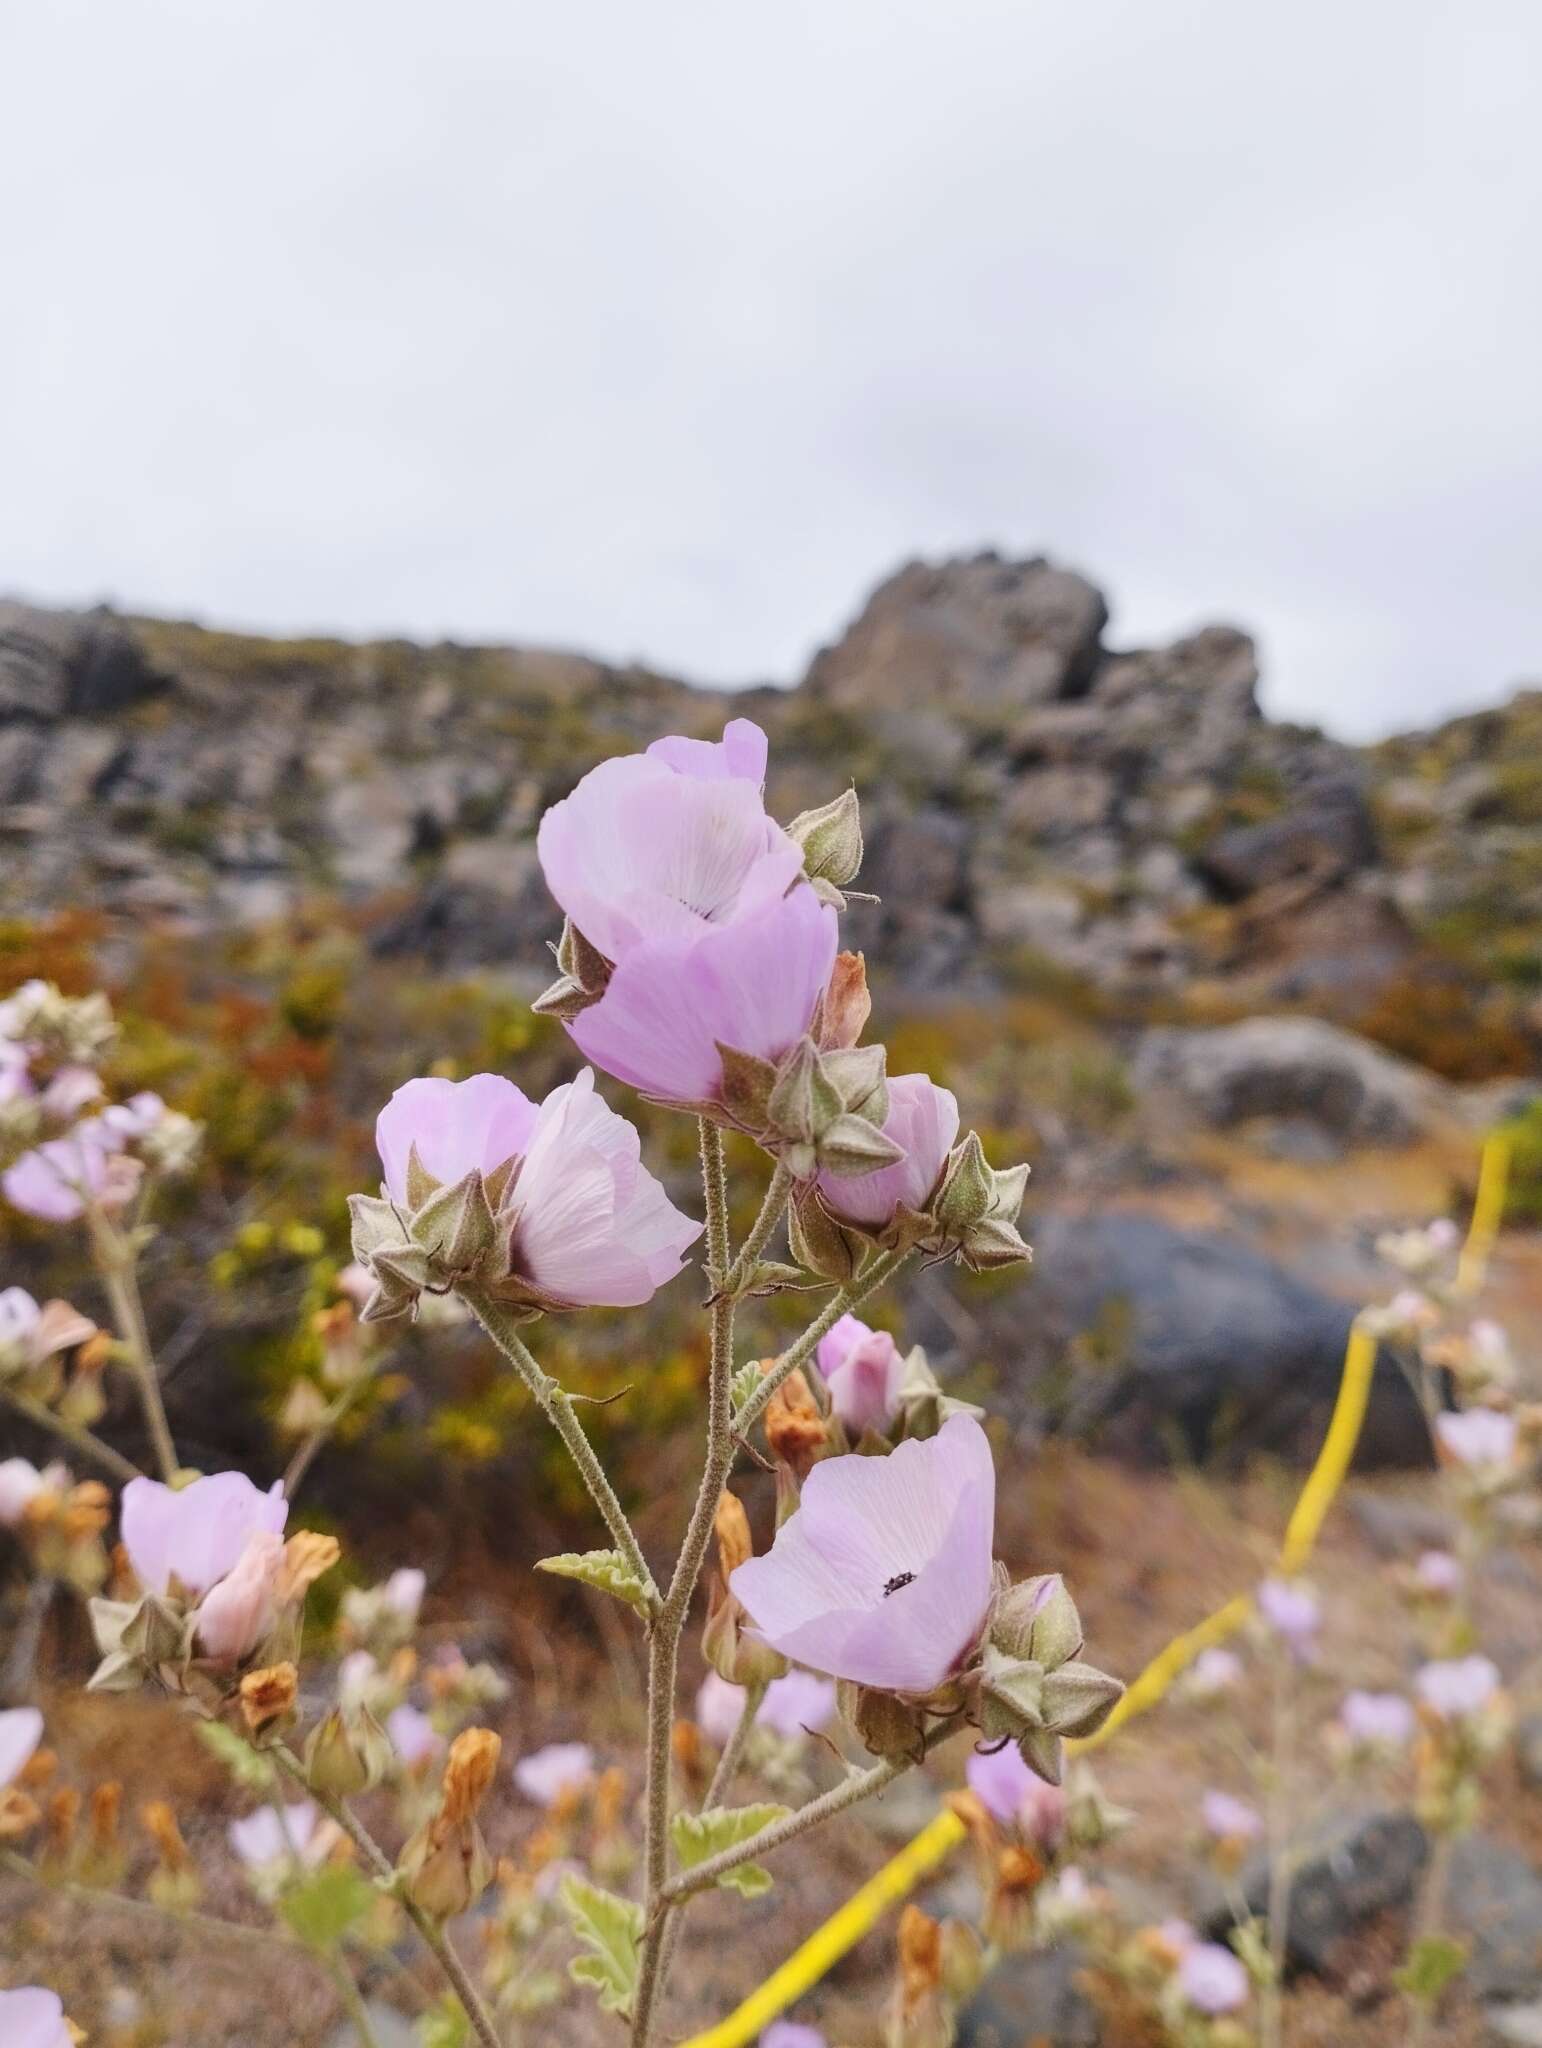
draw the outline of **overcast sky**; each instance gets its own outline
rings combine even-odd
[[[0,0],[0,588],[49,600],[99,599],[245,625],[546,641],[720,681],[791,680],[901,557],[994,546],[1067,560],[1109,592],[1117,642],[1157,639],[1220,616],[1258,632],[1270,710],[1362,735],[1497,698],[1542,671],[1542,7],[1534,0],[1056,0],[545,0]]]

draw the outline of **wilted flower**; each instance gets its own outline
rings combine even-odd
[[[1471,1655],[1464,1658],[1427,1663],[1417,1674],[1415,1682],[1419,1699],[1429,1712],[1444,1722],[1466,1721],[1479,1716],[1493,1701],[1499,1690],[1501,1674],[1491,1660],[1481,1655]]]
[[[579,1743],[549,1745],[519,1760],[514,1767],[513,1776],[517,1788],[536,1804],[550,1809],[567,1797],[580,1791],[593,1781],[596,1773],[594,1753],[589,1746]]]
[[[925,1695],[953,1676],[980,1641],[991,1603],[995,1478],[989,1443],[977,1423],[956,1416],[930,1441],[909,1441],[882,1458],[849,1456],[827,1459],[810,1471],[797,1511],[779,1529],[771,1552],[737,1567],[730,1588],[771,1645],[796,1662],[877,1690]]]
[[[1197,1941],[1183,1947],[1175,1979],[1184,2001],[1197,2012],[1213,2017],[1240,2010],[1248,2001],[1250,1981],[1245,1967],[1233,1951],[1218,1944]]]
[[[189,1595],[207,1593],[237,1568],[252,1536],[283,1533],[289,1510],[280,1481],[264,1494],[243,1473],[229,1472],[201,1478],[180,1490],[137,1476],[123,1490],[120,1528],[124,1547],[139,1583],[149,1593],[164,1594],[174,1581]]]
[[[354,1196],[355,1251],[379,1281],[371,1312],[395,1313],[410,1306],[424,1286],[443,1288],[475,1271],[498,1296],[545,1308],[640,1305],[683,1268],[685,1251],[702,1228],[675,1208],[656,1179],[641,1165],[638,1132],[599,1098],[587,1069],[536,1106],[503,1076],[477,1075],[464,1082],[417,1078],[398,1089],[376,1122],[387,1200]]]
[[[1031,1846],[1046,1854],[1057,1848],[1065,1832],[1067,1817],[1067,1796],[1061,1788],[1050,1784],[1029,1766],[1015,1743],[1009,1742],[973,1751],[966,1762],[965,1775],[969,1788],[998,1822],[1016,1828]]]
[[[1518,1445],[1518,1432],[1515,1417],[1507,1412],[1487,1407],[1473,1407],[1465,1410],[1443,1412],[1436,1417],[1435,1430],[1439,1447],[1450,1459],[1476,1473],[1495,1474],[1505,1471],[1514,1464]]]
[[[445,1741],[426,1715],[410,1704],[404,1703],[390,1713],[386,1721],[386,1730],[401,1762],[410,1770],[429,1762],[445,1748]]]
[[[1201,1816],[1207,1832],[1220,1842],[1239,1843],[1260,1839],[1265,1831],[1262,1817],[1252,1805],[1221,1790],[1211,1789],[1204,1793],[1201,1804]]]
[[[1297,1661],[1307,1661],[1313,1652],[1321,1619],[1320,1607],[1315,1595],[1301,1582],[1272,1578],[1261,1582],[1256,1595],[1257,1612],[1268,1628],[1283,1641]]]
[[[61,2001],[54,1992],[41,1988],[29,1987],[0,1992],[0,2038],[8,2048],[70,2048],[75,2038],[65,2017]]]
[[[843,1315],[819,1343],[816,1362],[829,1390],[832,1410],[854,1440],[869,1432],[883,1434],[897,1414],[905,1364],[890,1333],[874,1330],[852,1314]]]
[[[1356,1748],[1392,1750],[1404,1748],[1415,1731],[1415,1716],[1412,1706],[1402,1695],[1395,1693],[1377,1693],[1355,1690],[1346,1695],[1340,1711],[1340,1724],[1345,1738]]]
[[[28,1707],[0,1711],[0,1793],[14,1783],[37,1749],[43,1730],[43,1717],[38,1710]]]

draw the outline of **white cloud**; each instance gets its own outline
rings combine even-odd
[[[1071,559],[1109,589],[1120,638],[1156,638],[1217,615],[1259,631],[1271,709],[1364,733],[1494,697],[1540,663],[1535,529],[1542,492],[1542,274],[1534,259],[1542,142],[1531,108],[1542,22],[1530,0],[1302,0],[1288,11],[1140,0],[834,0],[725,7],[701,0],[565,5],[337,0],[55,0],[0,27],[7,105],[0,154],[7,273],[0,330],[0,584],[59,600],[96,597],[256,624],[553,641],[723,680],[792,676],[901,555],[994,544]]]

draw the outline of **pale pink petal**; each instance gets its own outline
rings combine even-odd
[[[721,742],[709,742],[682,736],[665,736],[655,741],[645,750],[648,757],[664,761],[679,774],[702,779],[737,777],[751,781],[758,788],[764,785],[768,759],[768,739],[762,728],[746,718],[727,722]]]
[[[327,1832],[318,1833],[318,1809],[309,1801],[285,1805],[281,1818],[270,1806],[259,1807],[252,1814],[230,1823],[226,1835],[238,1859],[250,1869],[296,1858],[303,1863],[315,1862],[327,1850]]]
[[[283,1538],[271,1531],[260,1529],[251,1533],[235,1566],[208,1590],[197,1611],[196,1630],[198,1645],[204,1654],[216,1660],[237,1661],[249,1655],[271,1632],[278,1617],[277,1588],[284,1552]]]
[[[836,1688],[832,1683],[810,1672],[794,1670],[771,1682],[762,1700],[758,1720],[784,1739],[792,1740],[806,1732],[818,1732],[834,1719],[837,1703]]]
[[[179,1491],[139,1476],[124,1487],[121,1504],[121,1535],[129,1560],[142,1587],[148,1592],[164,1593],[173,1574],[190,1594],[204,1593],[235,1568],[251,1535],[264,1531],[281,1535],[289,1512],[281,1482],[264,1494],[243,1474],[232,1472],[203,1477]]]
[[[838,1215],[873,1228],[890,1222],[899,1206],[923,1212],[936,1188],[958,1134],[959,1114],[955,1096],[923,1075],[899,1075],[888,1080],[889,1108],[884,1133],[904,1149],[905,1157],[893,1165],[865,1175],[850,1177],[821,1174],[818,1184],[827,1206]]]
[[[870,1430],[882,1434],[896,1416],[904,1369],[902,1357],[890,1333],[859,1328],[861,1332],[833,1364],[824,1370],[835,1414],[854,1440]]]
[[[479,1074],[458,1083],[438,1078],[415,1078],[397,1089],[377,1119],[376,1137],[388,1195],[398,1203],[405,1203],[408,1160],[414,1145],[424,1169],[442,1184],[453,1185],[473,1169],[488,1174],[525,1150],[536,1123],[536,1106],[511,1082],[499,1075]]]
[[[0,1992],[0,2042],[7,2048],[70,2048],[73,2038],[66,2021],[61,2001],[55,1993],[44,1988],[28,1987]]]
[[[728,1681],[715,1670],[709,1670],[696,1696],[694,1718],[701,1731],[714,1745],[721,1747],[728,1742],[738,1725],[747,1695],[745,1689]]]
[[[445,1741],[425,1714],[409,1704],[404,1703],[393,1710],[387,1719],[386,1730],[401,1762],[410,1770],[433,1759],[445,1746]]]
[[[48,1489],[49,1483],[45,1475],[26,1459],[15,1457],[0,1461],[0,1527],[17,1527],[31,1503]]]
[[[0,1712],[0,1791],[13,1784],[37,1749],[42,1736],[44,1724],[42,1715],[36,1708],[23,1707]]]
[[[809,887],[800,886],[750,916],[690,938],[652,941],[618,964],[602,999],[568,1026],[583,1054],[613,1076],[660,1099],[685,1102],[715,1100],[722,1084],[720,1044],[776,1062],[805,1034],[831,970],[837,946],[837,918]]]
[[[519,1760],[514,1767],[513,1775],[516,1786],[527,1797],[544,1806],[551,1806],[564,1794],[586,1786],[596,1774],[593,1750],[581,1743],[549,1745]]]

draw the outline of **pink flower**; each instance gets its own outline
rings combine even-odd
[[[1440,1597],[1450,1597],[1460,1589],[1464,1574],[1460,1562],[1450,1553],[1438,1550],[1428,1550],[1421,1554],[1415,1570],[1416,1583],[1421,1591]]]
[[[384,1584],[382,1593],[385,1604],[395,1616],[408,1623],[416,1623],[426,1587],[426,1573],[419,1568],[402,1568],[393,1572]]]
[[[13,1286],[0,1291],[0,1355],[12,1352],[22,1356],[29,1350],[42,1318],[42,1312],[36,1300],[22,1288]]]
[[[386,1730],[401,1762],[410,1770],[430,1761],[445,1747],[444,1740],[426,1715],[409,1704],[402,1704],[392,1711],[386,1722]]]
[[[1362,1747],[1396,1749],[1405,1747],[1415,1731],[1415,1717],[1412,1707],[1402,1695],[1394,1693],[1377,1693],[1355,1690],[1346,1695],[1340,1711],[1340,1724],[1350,1742]]]
[[[283,1807],[282,1818],[270,1807],[260,1807],[246,1817],[231,1822],[227,1830],[228,1841],[237,1858],[249,1869],[260,1870],[294,1860],[309,1868],[323,1861],[336,1838],[336,1829],[323,1821],[315,1804],[304,1801]]]
[[[73,1130],[22,1155],[0,1178],[0,1190],[14,1208],[43,1222],[69,1222],[81,1217],[88,1202],[111,1204],[121,1196],[125,1183],[125,1171],[114,1162],[122,1147],[122,1139],[97,1117],[76,1125]]]
[[[874,1330],[852,1314],[843,1315],[819,1343],[816,1360],[830,1392],[834,1412],[853,1438],[859,1438],[867,1431],[883,1432],[896,1414],[904,1363],[892,1335]]]
[[[0,1039],[0,1105],[28,1097],[34,1092],[29,1070],[29,1056],[25,1047],[9,1040]]]
[[[0,1712],[0,1792],[14,1783],[35,1752],[41,1739],[44,1723],[40,1712],[34,1708],[24,1707]]]
[[[1423,1705],[1439,1719],[1448,1722],[1470,1719],[1480,1714],[1494,1699],[1500,1685],[1500,1674],[1491,1660],[1481,1655],[1472,1655],[1461,1659],[1437,1661],[1425,1665],[1416,1676],[1416,1688]]]
[[[423,1169],[442,1184],[453,1184],[473,1170],[487,1175],[516,1161],[498,1214],[509,1230],[509,1269],[553,1302],[571,1305],[639,1306],[683,1268],[685,1251],[702,1227],[675,1208],[656,1179],[641,1165],[638,1132],[597,1097],[592,1071],[587,1071],[553,1091],[538,1108],[504,1077],[480,1074],[460,1083],[416,1078],[397,1090],[377,1121],[377,1142],[391,1199],[406,1204],[408,1159],[415,1148]]]
[[[125,1103],[112,1105],[102,1112],[101,1122],[126,1142],[149,1136],[164,1121],[168,1112],[163,1099],[154,1091],[141,1091],[128,1099]]]
[[[46,1113],[62,1121],[72,1120],[102,1096],[103,1086],[99,1075],[92,1068],[81,1066],[68,1066],[59,1068],[42,1093],[41,1105]]]
[[[188,1594],[206,1593],[236,1569],[251,1537],[262,1532],[282,1534],[289,1510],[280,1481],[264,1494],[243,1474],[232,1472],[202,1478],[179,1490],[139,1476],[125,1486],[121,1506],[121,1538],[137,1578],[147,1593],[164,1594],[174,1576]]]
[[[1177,1983],[1186,2002],[1198,2012],[1213,2017],[1240,2010],[1248,2001],[1250,1985],[1248,1974],[1240,1959],[1228,1948],[1213,1943],[1195,1942],[1182,1950],[1177,1973]]]
[[[694,1708],[694,1718],[702,1733],[716,1746],[721,1748],[729,1741],[738,1725],[747,1695],[745,1689],[724,1678],[715,1670],[709,1669],[697,1693]]]
[[[784,2020],[777,2020],[760,2035],[759,2048],[827,2048],[826,2038],[817,2028]]]
[[[795,1740],[808,1732],[817,1732],[833,1719],[836,1708],[836,1694],[834,1685],[809,1672],[793,1670],[773,1681],[767,1688],[758,1717],[758,1721],[784,1740]]]
[[[893,1076],[888,1083],[889,1111],[883,1127],[884,1135],[904,1149],[905,1157],[893,1165],[853,1178],[822,1174],[817,1183],[826,1206],[835,1216],[878,1231],[892,1222],[899,1207],[923,1213],[936,1190],[959,1130],[957,1098],[922,1074]]]
[[[766,814],[761,790],[766,758],[766,736],[748,721],[732,721],[716,746],[675,737],[656,742],[645,754],[608,759],[584,776],[570,796],[547,810],[538,831],[538,855],[550,892],[584,938],[606,959],[619,964],[653,940],[692,938],[781,898],[802,873],[802,850]]]
[[[366,1305],[374,1291],[375,1281],[368,1268],[357,1261],[350,1261],[336,1274],[335,1287],[359,1310]]]
[[[1198,1654],[1189,1672],[1187,1689],[1194,1698],[1211,1699],[1235,1687],[1242,1677],[1243,1667],[1241,1660],[1234,1652],[1222,1646],[1211,1645]]]
[[[250,1534],[235,1567],[208,1590],[197,1610],[196,1629],[198,1644],[206,1655],[219,1661],[238,1661],[249,1655],[272,1632],[278,1617],[278,1585],[285,1551],[281,1535],[262,1528]]]
[[[525,1796],[541,1806],[550,1808],[567,1794],[582,1789],[595,1777],[595,1758],[589,1746],[579,1743],[549,1745],[518,1761],[513,1771],[514,1783]]]
[[[1253,1806],[1222,1791],[1212,1789],[1204,1793],[1201,1806],[1202,1819],[1206,1830],[1219,1841],[1246,1841],[1258,1839],[1264,1834],[1264,1821]]]
[[[774,894],[728,923],[702,923],[697,930],[651,939],[628,952],[618,963],[602,997],[568,1024],[570,1034],[585,1056],[618,1079],[661,1101],[681,1103],[716,1102],[722,1089],[722,1045],[776,1064],[805,1035],[831,974],[837,947],[837,917],[809,886],[799,884],[788,894]]]
[[[965,1773],[969,1787],[995,1819],[1018,1829],[1033,1847],[1052,1852],[1064,1834],[1067,1805],[1065,1793],[1042,1778],[1025,1762],[1015,1742],[1000,1747],[973,1751],[966,1762]]]
[[[1270,1578],[1259,1586],[1256,1598],[1258,1612],[1268,1627],[1280,1637],[1298,1660],[1305,1661],[1311,1657],[1321,1618],[1319,1604],[1314,1594],[1299,1582]]]
[[[830,1675],[889,1691],[926,1695],[957,1670],[979,1641],[991,1602],[995,1474],[988,1439],[974,1420],[956,1415],[931,1440],[906,1442],[884,1457],[845,1456],[823,1460],[808,1475],[798,1509],[778,1531],[771,1552],[742,1564],[731,1574],[730,1587],[768,1643],[791,1659]]]
[[[60,1999],[53,1991],[32,1987],[0,1992],[0,2040],[9,2048],[70,2048],[74,2038],[67,2024]]]
[[[1444,1412],[1436,1417],[1435,1428],[1440,1448],[1454,1461],[1474,1471],[1496,1471],[1507,1469],[1515,1460],[1518,1438],[1517,1424],[1513,1415],[1499,1410],[1480,1406],[1457,1412]]]
[[[25,1459],[15,1457],[0,1462],[0,1527],[18,1528],[32,1502],[47,1492],[61,1492],[70,1486],[70,1473],[61,1465],[55,1464],[41,1471]]]

